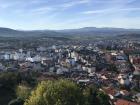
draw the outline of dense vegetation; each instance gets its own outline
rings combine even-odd
[[[110,105],[108,96],[102,92],[98,90],[95,85],[84,86],[84,87],[77,84],[71,81],[67,80],[61,80],[63,79],[57,80],[48,80],[38,83],[38,85],[33,85],[32,82],[28,82],[28,80],[33,81],[35,81],[33,79],[29,78],[31,75],[31,74],[28,76],[23,80],[19,73],[5,72],[7,73],[1,73],[0,76],[0,90],[3,90],[3,93],[5,93],[5,99],[3,99],[4,101],[0,100],[0,103],[3,105],[46,105]],[[0,98],[4,96],[1,93]],[[8,91],[8,93],[5,92]]]

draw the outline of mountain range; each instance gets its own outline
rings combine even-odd
[[[130,34],[140,34],[140,29],[132,29],[116,28],[101,28],[91,27],[87,27],[76,29],[72,29],[56,30],[33,30],[29,31],[21,30],[16,30],[8,28],[5,28],[1,27],[0,30],[0,37],[39,37],[44,36],[55,37],[70,36],[112,36]]]

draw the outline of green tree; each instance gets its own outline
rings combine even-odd
[[[99,100],[100,104],[101,105],[110,105],[109,98],[109,96],[103,92],[101,92],[99,91],[97,96]]]
[[[15,99],[9,102],[8,105],[23,105],[24,103],[24,101],[22,99],[18,98],[16,99]]]
[[[31,88],[24,85],[19,85],[18,87],[17,85],[16,92],[16,96],[19,97],[19,98],[24,100],[28,98],[31,92]]]
[[[95,85],[91,85],[87,87],[83,90],[83,94],[85,98],[85,105],[100,105],[99,102],[98,97],[97,99],[97,94],[98,90],[96,86]]]
[[[91,85],[89,86],[85,89],[84,89],[83,93],[85,97],[85,105],[110,105],[109,100],[109,96],[102,92],[97,89],[99,88],[95,85]]]
[[[1,73],[0,76],[0,81],[1,87],[7,88],[10,89],[14,89],[17,84],[17,74],[16,73],[8,72],[3,72],[5,73]]]
[[[27,99],[24,105],[84,105],[82,92],[81,91],[79,87],[74,83],[70,81],[66,80],[57,80],[55,81],[44,81],[39,84],[36,89],[32,92],[31,96]]]

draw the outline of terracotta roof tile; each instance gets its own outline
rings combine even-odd
[[[139,104],[125,100],[121,99],[117,100],[117,101],[115,105],[140,105],[140,104]]]

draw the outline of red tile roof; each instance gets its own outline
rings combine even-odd
[[[117,100],[117,101],[115,105],[140,105],[140,104],[139,104],[125,100],[121,99]]]

